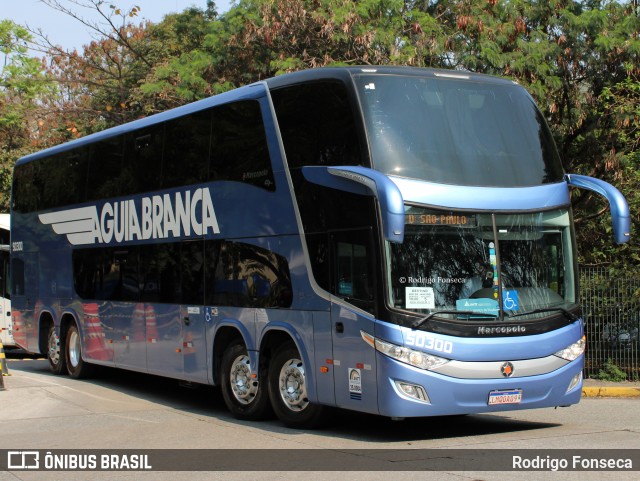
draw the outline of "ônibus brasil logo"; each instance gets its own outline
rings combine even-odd
[[[189,190],[173,194],[155,195],[138,199],[128,199],[105,203],[99,213],[97,205],[71,209],[39,215],[40,221],[46,225],[50,225],[55,233],[66,236],[70,243],[74,245],[100,244],[104,243],[156,239],[195,235],[205,235],[210,232],[216,234],[220,232],[209,189],[200,188],[193,191]]]

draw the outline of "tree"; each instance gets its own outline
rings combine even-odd
[[[164,100],[164,106],[174,106],[262,79],[296,70],[330,65],[387,64],[423,65],[440,62],[443,46],[438,22],[427,13],[414,7],[419,3],[394,0],[367,0],[363,1],[337,0],[241,0],[230,11],[207,24],[206,35],[201,45],[193,45],[178,56],[170,58],[157,67],[140,90],[141,98]],[[181,15],[196,13],[192,10]]]
[[[599,153],[594,164],[586,164],[581,166],[589,173],[612,183],[618,187],[628,200],[631,214],[632,243],[621,248],[610,245],[610,236],[602,236],[602,232],[611,233],[610,217],[607,213],[608,205],[598,196],[583,192],[577,192],[574,196],[580,245],[584,247],[581,257],[582,263],[594,265],[606,264],[622,275],[634,275],[640,262],[640,251],[638,242],[633,236],[640,232],[640,197],[637,190],[640,184],[640,82],[635,76],[631,76],[609,87],[605,87],[598,99],[598,119],[583,143]]]
[[[28,45],[31,40],[29,32],[24,28],[8,20],[0,20],[0,51],[3,56],[0,72],[0,210],[8,212],[11,187],[11,175],[15,161],[21,156],[31,151],[34,133],[38,128],[37,115],[43,107],[42,101],[56,91],[46,75],[41,61],[29,55]]]
[[[0,50],[5,58],[0,73],[0,137],[3,147],[7,149],[13,149],[19,146],[24,140],[28,132],[24,129],[25,111],[32,106],[35,99],[48,88],[41,62],[37,59],[29,56],[27,44],[30,40],[30,35],[25,29],[8,20],[1,20],[0,25]]]
[[[168,15],[158,24],[150,27],[148,40],[156,46],[155,51],[159,53],[158,59],[145,79],[132,93],[132,97],[146,114],[157,113],[231,88],[231,86],[221,87],[212,75],[213,70],[211,54],[204,49],[205,39],[212,27],[217,24],[217,14],[214,3],[209,1],[209,8],[204,11],[194,7],[189,8],[181,13]]]

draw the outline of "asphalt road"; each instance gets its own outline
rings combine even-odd
[[[228,414],[218,390],[206,387],[185,387],[172,380],[117,370],[105,370],[92,380],[77,380],[50,374],[45,360],[9,360],[10,376],[4,378],[5,391],[0,391],[0,450],[38,450],[56,452],[82,452],[99,453],[122,449],[134,453],[165,448],[168,457],[185,470],[185,459],[222,456],[227,471],[177,473],[161,471],[144,472],[0,471],[0,480],[173,479],[187,475],[189,480],[210,479],[290,479],[299,477],[308,480],[338,479],[348,476],[349,480],[427,479],[448,480],[561,479],[640,479],[640,399],[586,398],[578,405],[566,408],[508,412],[499,414],[393,421],[382,417],[337,411],[328,427],[315,431],[296,431],[284,427],[276,420],[250,423],[236,420]],[[482,467],[497,452],[502,456],[495,462],[498,470],[505,453],[519,454],[522,450],[550,463],[549,450],[561,457],[599,453],[606,458],[618,452],[623,459],[633,454],[635,471],[598,469],[594,471],[499,471]],[[432,464],[425,470],[412,463],[412,457],[429,458],[436,449],[445,454],[441,464]],[[298,464],[289,462],[301,454],[315,449],[313,460],[302,457]]]

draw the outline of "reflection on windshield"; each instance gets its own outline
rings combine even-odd
[[[397,308],[427,314],[441,312],[443,318],[452,317],[451,312],[458,312],[457,319],[498,318],[501,310],[506,317],[537,310],[539,314],[523,315],[520,319],[539,318],[544,309],[551,307],[572,308],[575,302],[575,286],[569,217],[567,210],[530,214],[501,215],[443,212],[407,206],[405,220],[405,241],[401,244],[388,243],[390,305]]]
[[[447,78],[396,76],[363,76],[359,77],[359,90],[375,168],[387,174],[421,179],[436,183],[460,185],[517,187],[537,185],[561,181],[563,174],[561,164],[550,133],[544,119],[524,89],[512,83],[482,82]]]

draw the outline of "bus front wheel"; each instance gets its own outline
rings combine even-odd
[[[228,346],[224,352],[221,363],[221,390],[225,404],[234,417],[245,420],[258,420],[266,418],[271,412],[268,395],[266,387],[262,381],[267,379],[267,371],[262,368],[259,376],[254,376],[246,347],[242,341],[236,341]]]
[[[73,324],[68,328],[67,333],[65,347],[65,355],[67,370],[71,377],[77,379],[89,376],[92,371],[92,366],[83,361],[82,356],[82,346],[80,333],[76,325]]]
[[[66,367],[64,354],[62,353],[60,338],[57,333],[54,325],[51,325],[48,335],[47,342],[47,358],[49,362],[50,370],[53,374],[59,375],[64,373]]]
[[[318,427],[326,421],[327,409],[323,405],[314,404],[309,401],[307,389],[308,382],[306,368],[296,347],[293,343],[287,343],[277,351],[271,362],[269,372],[269,394],[273,408],[278,418],[288,427],[300,429],[308,429]]]

